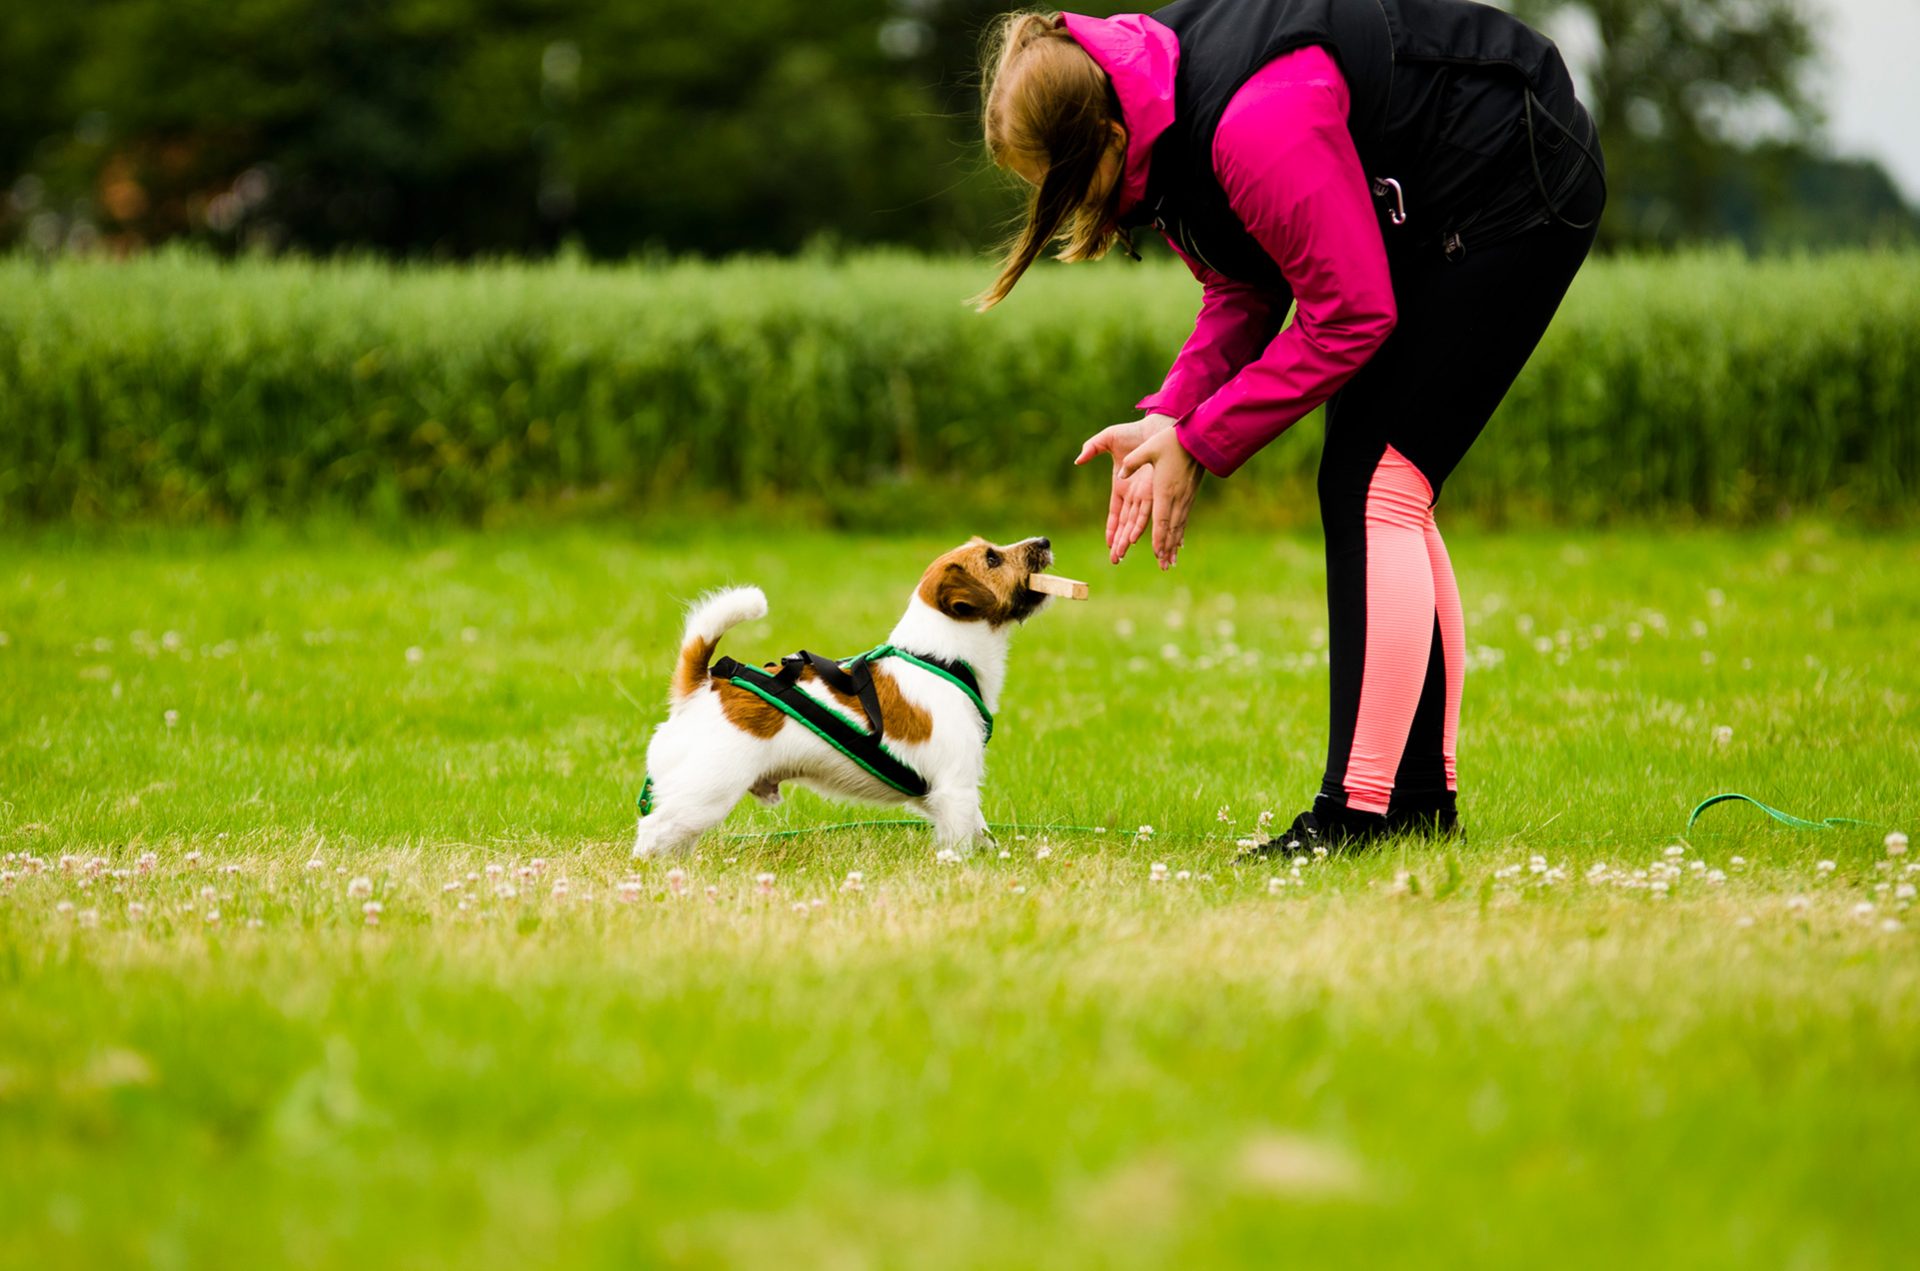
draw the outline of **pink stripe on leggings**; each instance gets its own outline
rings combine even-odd
[[[1349,808],[1385,814],[1425,681],[1436,613],[1436,566],[1430,554],[1428,532],[1438,541],[1431,514],[1432,488],[1423,475],[1395,449],[1388,446],[1370,482],[1365,507],[1366,557],[1366,639],[1360,697],[1352,747],[1343,779]],[[1449,706],[1458,702],[1449,681]],[[1450,714],[1447,751],[1450,757],[1452,730]],[[1459,613],[1458,598],[1453,593],[1453,612]]]
[[[1431,570],[1444,662],[1446,694],[1443,733],[1443,755],[1447,789],[1456,791],[1455,749],[1464,679],[1464,628],[1462,604],[1447,550],[1429,510],[1425,532],[1425,539]]]

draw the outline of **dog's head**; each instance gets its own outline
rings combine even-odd
[[[1040,536],[1009,545],[996,545],[976,536],[965,544],[941,555],[925,571],[916,593],[928,606],[959,622],[982,622],[993,628],[1024,621],[1045,604],[1047,597],[1028,588],[1030,575],[1045,571],[1053,562],[1049,539]]]

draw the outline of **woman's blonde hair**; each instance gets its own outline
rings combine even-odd
[[[1029,199],[1023,226],[1006,242],[999,277],[972,302],[983,312],[1003,299],[1051,241],[1064,240],[1058,258],[1069,262],[1100,258],[1116,238],[1115,216],[1121,182],[1121,163],[1104,184],[1100,181],[1104,161],[1117,150],[1124,160],[1125,137],[1116,96],[1105,72],[1069,35],[1058,12],[1016,12],[1000,17],[990,30],[984,47],[982,125],[989,158],[1003,169],[1016,161],[1045,173]]]

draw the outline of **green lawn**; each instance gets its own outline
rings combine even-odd
[[[1901,893],[1920,873],[1881,844],[1887,829],[1920,830],[1920,537],[1793,527],[1758,534],[1454,535],[1473,657],[1460,758],[1470,841],[1283,868],[1232,868],[1233,839],[1305,806],[1324,756],[1324,619],[1318,539],[1238,536],[1200,523],[1171,575],[1141,559],[1108,571],[1092,538],[1060,535],[1060,571],[1093,581],[1091,602],[1054,608],[1018,636],[990,764],[989,819],[1069,828],[1004,830],[1001,851],[940,865],[921,832],[878,829],[707,841],[677,875],[626,859],[647,728],[661,715],[681,600],[724,581],[762,584],[774,614],[729,638],[728,652],[858,651],[879,640],[938,541],[721,530],[669,539],[595,527],[386,540],[323,532],[0,541],[0,1260],[23,1266],[649,1265],[1023,1266],[1248,1264],[1910,1265],[1920,1247],[1920,920]],[[1859,816],[1874,826],[1797,831],[1729,806],[1684,829],[1693,802],[1736,789],[1805,816]],[[764,834],[876,814],[798,795],[780,809],[741,808],[726,830]]]

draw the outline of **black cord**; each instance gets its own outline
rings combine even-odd
[[[1524,109],[1528,138],[1529,155],[1537,185],[1550,216],[1566,228],[1577,230],[1588,230],[1599,222],[1599,215],[1585,222],[1574,222],[1563,215],[1548,191],[1538,158],[1533,106],[1537,99],[1530,86],[1525,92]],[[1603,206],[1607,190],[1605,167],[1596,154],[1569,128],[1541,104],[1542,113],[1569,139],[1573,141],[1600,180]]]

